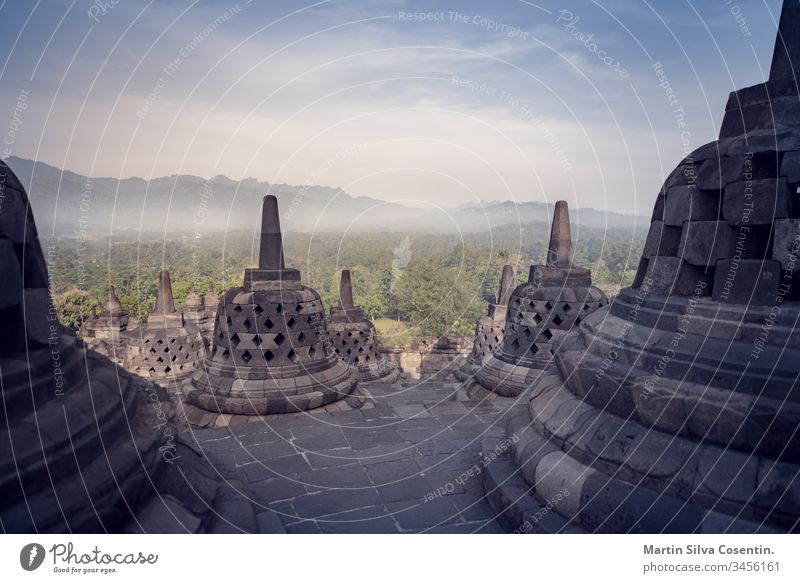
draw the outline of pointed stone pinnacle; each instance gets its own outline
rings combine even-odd
[[[572,246],[568,208],[567,201],[556,201],[547,256],[547,266],[553,268],[568,268],[572,266]]]
[[[176,311],[171,284],[170,274],[168,270],[162,270],[159,274],[159,279],[156,303],[153,313],[156,314],[170,314]]]
[[[345,310],[354,308],[351,280],[350,271],[346,269],[341,272],[340,293],[340,308]]]
[[[499,288],[497,305],[506,306],[515,288],[515,276],[513,267],[510,265],[504,265],[502,271],[500,282],[500,288]]]
[[[274,195],[268,195],[263,198],[261,234],[260,238],[259,269],[276,270],[280,270],[285,268],[282,244],[282,238],[277,200]]]
[[[770,73],[770,80],[787,79],[792,80],[800,77],[800,2],[796,0],[784,0],[775,45]]]

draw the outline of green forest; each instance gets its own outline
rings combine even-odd
[[[393,344],[424,336],[470,336],[488,301],[494,300],[502,267],[506,262],[516,266],[519,284],[527,279],[529,265],[544,260],[550,228],[545,224],[533,224],[524,228],[495,229],[490,233],[470,233],[459,237],[388,232],[352,235],[287,233],[284,241],[286,264],[302,270],[303,282],[318,291],[327,309],[338,301],[338,278],[340,269],[351,269],[355,301],[378,326],[380,332],[400,332],[388,341]],[[124,308],[144,322],[154,305],[158,271],[169,268],[176,302],[180,306],[193,287],[201,296],[211,289],[220,295],[230,288],[242,285],[243,269],[257,264],[257,242],[252,233],[232,232],[162,240],[95,240],[83,243],[73,239],[60,238],[46,242],[53,299],[63,323],[79,330],[83,320],[106,304],[109,285],[114,285]],[[582,229],[576,243],[576,264],[592,268],[595,284],[611,296],[631,283],[642,245],[643,231]]]

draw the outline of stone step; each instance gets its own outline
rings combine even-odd
[[[544,534],[567,533],[584,533],[582,529],[570,525],[568,520],[559,514],[551,507],[544,505],[532,494],[532,490],[520,476],[518,469],[514,467],[508,450],[495,458],[487,466],[483,474],[483,486],[486,499],[496,516],[498,521],[508,533],[519,534],[540,533]],[[485,459],[496,451],[496,440],[484,439],[482,443],[482,454]]]

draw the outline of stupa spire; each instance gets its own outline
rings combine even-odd
[[[269,270],[283,270],[285,267],[277,199],[274,195],[268,195],[263,198],[261,232],[260,239],[259,268]]]
[[[570,226],[568,206],[566,201],[561,200],[556,202],[552,224],[547,259],[547,266],[555,268],[568,268],[572,266],[572,255],[573,251],[572,246]]]
[[[783,4],[770,72],[770,80],[787,79],[795,79],[800,73],[800,0],[785,0]]]
[[[159,314],[170,314],[176,312],[173,294],[171,284],[170,274],[168,270],[162,270],[159,274],[159,279],[157,296],[154,313]]]
[[[341,272],[340,291],[340,308],[346,310],[354,308],[350,271],[346,269]]]
[[[514,270],[511,265],[504,265],[502,270],[497,304],[500,305],[507,305],[512,293],[515,288],[515,281]]]

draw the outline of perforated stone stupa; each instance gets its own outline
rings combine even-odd
[[[483,360],[494,352],[501,344],[503,337],[507,312],[508,302],[515,287],[515,274],[512,265],[503,265],[496,302],[489,304],[487,312],[477,321],[472,350],[467,358],[463,360],[455,373],[456,378],[461,381],[470,381],[482,365]]]
[[[531,265],[528,282],[516,288],[509,299],[502,342],[492,355],[485,358],[482,367],[477,370],[476,378],[483,387],[505,396],[515,396],[530,386],[532,382],[551,361],[555,350],[566,332],[577,326],[589,315],[608,303],[607,295],[592,285],[590,269],[573,266],[573,252],[567,203],[559,200],[555,206],[546,265]]]
[[[128,370],[146,378],[162,383],[178,382],[190,376],[200,368],[206,353],[206,344],[196,324],[187,320],[183,312],[176,310],[169,271],[163,270],[159,274],[159,279],[156,303],[145,324],[127,331],[128,350],[124,366]]]
[[[268,521],[258,519],[252,506],[230,504],[230,483],[241,489],[240,476],[201,456],[183,440],[174,422],[175,408],[163,389],[123,370],[95,351],[87,349],[74,333],[60,324],[48,293],[48,274],[25,189],[4,162],[0,160],[0,192],[4,201],[0,210],[0,266],[5,280],[0,289],[0,380],[3,387],[0,416],[0,522],[5,533],[204,532],[255,531]],[[109,313],[122,313],[112,300]]]
[[[627,532],[797,532],[800,514],[800,393],[797,389],[800,355],[797,249],[800,238],[800,211],[796,194],[800,185],[800,99],[795,79],[800,61],[800,2],[784,2],[769,81],[731,93],[718,140],[694,151],[670,174],[657,197],[651,227],[635,283],[617,296],[609,308],[590,315],[569,335],[554,358],[558,367],[531,388],[529,405],[509,422],[508,433],[520,437],[508,461],[511,472],[503,477],[500,464],[486,485],[498,510],[505,513],[510,528],[528,522],[533,530]],[[531,519],[562,487],[570,491],[544,522]],[[516,485],[531,494],[510,505],[500,500],[503,490]]]
[[[212,412],[252,415],[293,412],[316,408],[345,397],[352,392],[357,382],[356,371],[340,359],[333,348],[326,327],[322,302],[314,290],[301,284],[299,270],[285,267],[281,232],[276,198],[270,195],[264,198],[260,244],[259,267],[245,270],[243,287],[233,288],[224,295],[216,316],[213,348],[201,371],[196,372],[185,389],[190,403]]]
[[[338,306],[331,308],[328,327],[336,352],[343,360],[357,369],[359,381],[370,381],[379,380],[390,383],[396,382],[400,375],[396,364],[388,361],[381,353],[374,325],[366,317],[361,309],[354,306],[350,270],[343,270],[341,274],[340,287],[340,300]]]
[[[109,358],[118,364],[123,364],[126,353],[126,334],[129,321],[129,313],[123,308],[113,285],[109,289],[109,298],[105,309],[99,315],[95,315],[87,321],[82,334],[85,342],[88,347]]]

